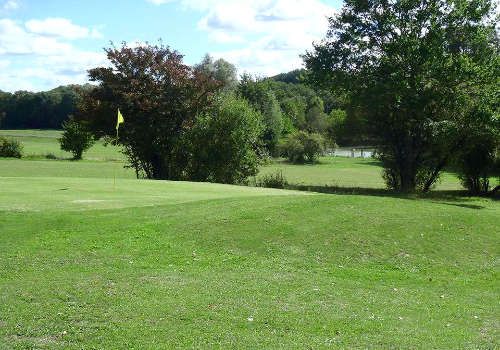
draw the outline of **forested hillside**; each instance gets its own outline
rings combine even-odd
[[[18,91],[14,93],[9,93],[0,91],[0,128],[5,129],[60,129],[62,122],[75,112],[76,106],[77,91],[80,89],[85,89],[89,86],[67,85],[69,86],[62,86],[46,92],[38,92]]]

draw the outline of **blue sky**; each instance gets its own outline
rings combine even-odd
[[[187,64],[199,62],[205,53],[209,53],[216,58],[222,57],[236,65],[240,73],[247,72],[259,75],[270,75],[301,67],[301,61],[299,55],[311,47],[312,41],[322,39],[327,29],[326,18],[340,8],[341,2],[336,0],[115,0],[0,0],[0,90],[8,91],[23,90],[40,91],[71,83],[85,83],[87,79],[86,70],[107,64],[102,48],[108,46],[110,41],[118,43],[125,40],[132,45],[139,45],[145,41],[154,42],[160,38],[168,45],[184,54]]]

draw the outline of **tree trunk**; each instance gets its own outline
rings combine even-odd
[[[164,165],[164,161],[163,157],[159,154],[155,153],[152,157],[151,163],[152,167],[152,177],[153,179],[164,180],[168,179],[167,169],[166,169]]]

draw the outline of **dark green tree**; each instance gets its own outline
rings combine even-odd
[[[467,138],[467,142],[457,151],[456,160],[456,165],[462,185],[473,195],[484,195],[489,193],[491,184],[491,178],[500,177],[500,119],[498,115],[493,114],[489,111],[477,111],[476,117],[483,118],[492,118],[489,122],[470,129],[470,133]]]
[[[71,85],[69,86],[59,87],[49,91],[36,93],[25,91],[18,91],[12,94],[8,93],[0,93],[0,113],[4,112],[3,128],[20,129],[30,128],[41,129],[60,129],[63,121],[67,120],[68,116],[75,113],[78,95],[78,91],[85,87]]]
[[[2,137],[0,135],[0,157],[4,157],[21,158],[23,153],[23,146],[18,140]]]
[[[94,136],[91,132],[83,123],[76,121],[71,117],[70,119],[62,123],[63,133],[59,140],[61,149],[65,151],[73,153],[73,159],[78,160],[82,159],[82,154],[91,147],[95,142]]]
[[[377,138],[388,186],[399,191],[429,190],[435,182],[453,154],[465,144],[475,121],[471,116],[485,86],[497,84],[499,75],[498,44],[495,29],[496,20],[492,2],[488,0],[469,1],[465,0],[373,0],[346,0],[341,12],[330,19],[330,25],[326,38],[305,55],[310,81],[325,88],[336,89],[346,93],[348,104],[347,113],[355,113],[366,121],[372,135]]]

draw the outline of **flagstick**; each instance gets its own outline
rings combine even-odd
[[[116,165],[114,166],[113,167],[113,189],[115,192],[116,182],[116,169],[117,165]],[[119,128],[117,126],[116,131],[116,140],[115,144],[118,145],[118,139],[119,135],[118,132]]]

